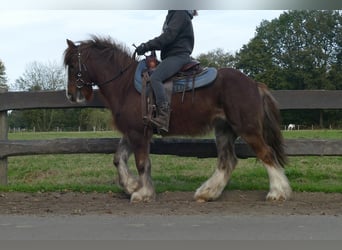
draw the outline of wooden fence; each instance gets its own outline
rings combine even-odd
[[[80,108],[89,107],[102,108],[105,106],[101,99],[100,94],[96,91],[92,102],[82,105],[70,103],[66,98],[65,91],[17,92],[8,92],[4,89],[0,89],[0,184],[4,186],[7,182],[7,158],[13,156],[43,154],[65,154],[88,153],[113,153],[116,149],[120,138],[82,139],[63,139],[41,140],[8,140],[7,110],[50,108]],[[284,110],[299,109],[342,109],[342,91],[306,90],[291,91],[289,90],[283,90],[279,91],[271,91],[275,98],[279,103],[280,109]],[[216,157],[216,147],[213,139],[189,139],[168,138],[164,139],[155,139],[151,144],[151,154],[165,154],[181,156],[189,156],[203,158]],[[286,153],[291,156],[316,155],[322,155],[331,156],[342,155],[342,140],[297,139],[286,140]],[[239,158],[255,157],[254,152],[243,141],[239,140],[236,143],[236,152]]]

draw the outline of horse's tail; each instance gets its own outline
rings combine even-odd
[[[282,135],[280,126],[281,122],[281,117],[277,101],[274,98],[268,89],[266,85],[262,83],[258,83],[259,85],[259,91],[261,95],[263,102],[264,113],[263,128],[263,136],[266,142],[273,150],[280,165],[284,167],[287,162],[287,158],[285,152],[285,148],[284,139]]]

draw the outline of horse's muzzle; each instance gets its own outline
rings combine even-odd
[[[73,94],[69,92],[67,92],[67,98],[69,101],[73,103],[77,103],[81,104],[85,102],[86,100],[84,96],[80,90],[78,88],[74,94]]]

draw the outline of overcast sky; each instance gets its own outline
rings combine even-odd
[[[5,64],[9,84],[11,84],[24,73],[28,65],[33,62],[47,63],[51,62],[62,63],[63,52],[66,48],[66,38],[76,41],[88,39],[90,34],[105,36],[110,36],[118,41],[123,43],[130,47],[134,43],[138,45],[160,34],[162,25],[167,12],[166,10],[107,10],[103,11],[89,10],[9,10],[0,10],[0,58]],[[220,48],[227,52],[233,53],[249,42],[254,37],[256,27],[260,25],[262,20],[272,20],[285,11],[278,10],[200,10],[199,15],[193,19],[195,35],[195,48],[193,54],[194,58],[201,53],[206,53],[215,49]]]

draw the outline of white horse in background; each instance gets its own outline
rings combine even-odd
[[[289,124],[288,126],[288,130],[294,130],[295,128],[295,124]]]

